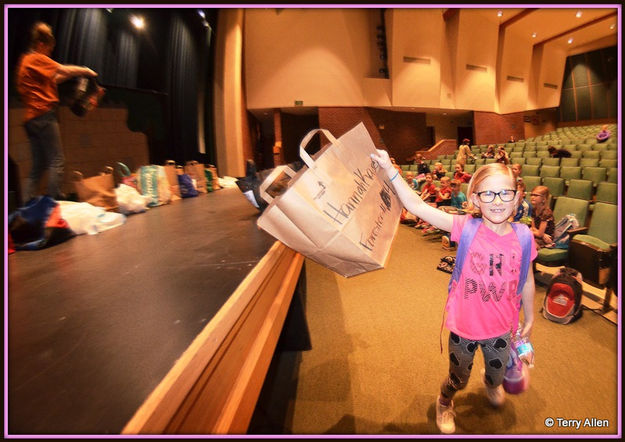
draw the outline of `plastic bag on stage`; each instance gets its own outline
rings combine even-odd
[[[388,177],[371,158],[369,154],[376,153],[376,148],[364,125],[362,122],[336,140],[326,129],[316,129],[308,133],[300,144],[300,156],[306,165],[297,173],[287,166],[277,167],[261,185],[261,196],[270,203],[258,220],[258,226],[294,250],[343,276],[348,277],[384,267],[390,251],[391,244],[398,228],[402,206]],[[330,142],[312,159],[304,149],[316,132],[322,132]],[[292,176],[286,189],[272,189],[271,186],[282,173]]]
[[[71,230],[78,235],[85,234],[93,235],[123,225],[126,220],[126,216],[120,213],[108,212],[99,207],[83,202],[60,201],[59,206],[63,217],[67,222]]]
[[[12,240],[14,249],[19,250],[38,250],[61,243],[74,236],[69,224],[64,218],[58,202],[47,196],[40,196],[29,201],[26,206],[20,208],[9,215],[8,222],[9,238]]]
[[[195,185],[194,186],[193,180],[188,174],[184,173],[177,176],[181,197],[184,198],[197,197],[199,194],[199,192]]]
[[[150,198],[149,196],[141,195],[136,188],[121,183],[115,190],[120,212],[125,215],[133,213],[138,213],[145,212]]]

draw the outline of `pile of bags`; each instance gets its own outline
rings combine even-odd
[[[188,161],[185,166],[178,166],[172,161],[167,161],[164,166],[156,165],[141,166],[133,174],[124,163],[118,162],[117,167],[119,178],[117,188],[113,167],[107,166],[97,175],[85,178],[81,172],[73,171],[73,182],[79,202],[67,201],[57,201],[47,196],[41,196],[33,199],[24,206],[9,215],[9,235],[10,251],[19,250],[37,250],[54,245],[81,234],[95,234],[124,224],[128,215],[144,212],[150,208],[160,206],[182,198],[195,197],[202,193],[208,193],[220,188],[216,169],[213,165],[206,167],[196,161]]]

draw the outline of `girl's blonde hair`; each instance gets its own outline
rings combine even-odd
[[[496,162],[485,165],[476,170],[469,182],[466,196],[468,201],[467,212],[473,212],[473,216],[479,216],[482,214],[477,207],[473,205],[471,196],[486,178],[495,175],[503,175],[509,177],[513,188],[516,189],[516,180],[510,168],[508,168],[505,164]]]

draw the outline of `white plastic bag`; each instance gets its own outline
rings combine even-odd
[[[91,235],[123,225],[126,220],[126,216],[120,213],[108,212],[101,208],[85,202],[58,201],[61,208],[62,217],[67,221],[71,230],[78,235],[87,233]]]
[[[121,183],[115,190],[120,212],[125,215],[133,213],[139,213],[143,212],[148,208],[148,204],[151,200],[150,195],[141,195],[135,188]]]

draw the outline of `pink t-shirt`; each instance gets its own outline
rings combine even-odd
[[[458,282],[452,285],[446,309],[448,313],[446,323],[447,328],[463,338],[479,340],[500,336],[512,330],[518,324],[521,295],[516,293],[521,265],[522,248],[514,229],[507,234],[500,236],[482,223],[479,228],[468,250]],[[454,216],[450,241],[458,242],[463,228],[470,215],[465,216]],[[530,260],[535,260],[537,253],[534,243],[531,248],[532,252]]]

